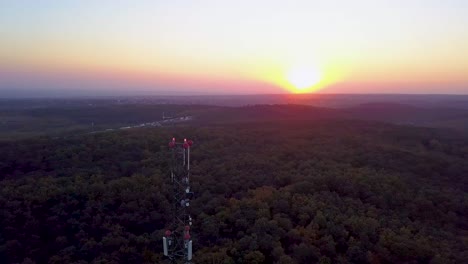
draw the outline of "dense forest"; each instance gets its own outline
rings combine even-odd
[[[168,171],[169,150],[167,143],[172,136],[192,138],[195,142],[192,152],[193,188],[195,196],[190,208],[193,217],[194,263],[220,264],[237,263],[432,263],[468,263],[468,138],[462,133],[445,130],[394,125],[368,121],[323,120],[293,121],[272,120],[265,122],[245,122],[204,125],[187,124],[168,127],[144,128],[56,138],[47,136],[0,142],[0,263],[163,263],[161,238],[170,217],[170,185]]]

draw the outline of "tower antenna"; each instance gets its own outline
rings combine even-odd
[[[169,143],[169,148],[172,150],[171,157],[170,171],[172,187],[172,209],[173,217],[168,229],[165,232],[163,239],[163,247],[164,255],[168,257],[172,264],[180,263],[187,264],[192,264],[192,242],[190,233],[192,224],[192,218],[188,212],[188,208],[193,197],[193,193],[190,188],[190,149],[194,141],[185,139],[182,143],[177,142],[174,137]]]

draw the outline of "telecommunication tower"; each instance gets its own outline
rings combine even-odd
[[[185,139],[182,143],[176,142],[175,137],[169,142],[169,146],[172,151],[172,156],[170,165],[171,169],[172,196],[173,218],[163,238],[163,248],[164,254],[173,264],[177,263],[190,264],[192,260],[192,242],[190,233],[192,224],[192,219],[188,211],[193,194],[190,188],[190,149],[193,144],[193,141]]]

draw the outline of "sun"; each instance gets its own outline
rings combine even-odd
[[[319,70],[315,67],[311,66],[302,66],[298,67],[293,67],[287,74],[287,81],[293,86],[294,92],[299,93],[308,92],[313,91],[315,87],[321,80],[321,74]]]

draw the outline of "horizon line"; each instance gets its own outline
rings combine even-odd
[[[327,93],[316,92],[312,93],[266,93],[244,94],[172,94],[127,94],[113,95],[109,94],[101,95],[40,95],[40,94],[32,96],[2,96],[0,93],[0,99],[3,100],[32,99],[89,99],[122,98],[149,97],[157,98],[158,97],[162,98],[173,97],[177,97],[181,98],[188,97],[238,97],[261,96],[290,96],[294,97],[307,96],[313,96],[317,95],[324,96],[450,96],[448,97],[461,96],[463,97],[468,96],[468,93],[464,94],[460,93],[376,93]]]

